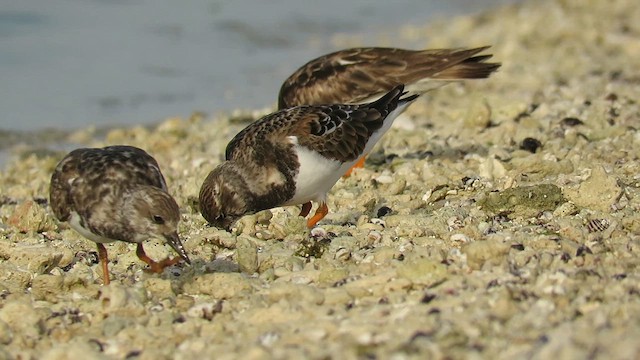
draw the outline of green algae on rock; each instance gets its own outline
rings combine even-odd
[[[484,209],[494,214],[505,213],[509,218],[520,217],[526,218],[532,217],[543,211],[553,211],[558,206],[566,201],[560,188],[552,184],[534,185],[511,188],[497,192],[487,192],[483,198],[477,203]]]

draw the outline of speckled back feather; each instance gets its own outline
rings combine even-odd
[[[115,227],[120,226],[119,221],[95,222],[91,221],[96,215],[122,201],[122,191],[133,189],[137,186],[150,186],[166,192],[167,188],[165,180],[155,159],[141,149],[129,146],[112,146],[101,149],[95,148],[77,149],[68,154],[58,165],[52,175],[50,191],[50,205],[55,216],[61,221],[68,221],[72,211],[78,212],[85,226],[98,235],[116,239],[119,232]],[[169,195],[156,197],[156,201],[170,209],[178,211],[176,203]],[[149,196],[155,196],[152,192]],[[127,241],[130,239],[118,239]]]
[[[293,145],[286,137],[295,136],[299,144],[319,153],[325,157],[343,162],[352,161],[360,156],[370,136],[377,130],[381,128],[387,115],[403,103],[413,101],[418,95],[410,95],[402,99],[404,86],[399,85],[374,103],[359,105],[347,105],[341,104],[314,106],[300,106],[282,110],[269,115],[251,124],[235,136],[228,145],[226,149],[226,159],[243,162],[243,157],[254,157],[256,163],[264,166],[264,157],[269,155],[261,153],[279,144]]]

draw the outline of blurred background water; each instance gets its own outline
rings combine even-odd
[[[376,45],[375,39],[382,34],[392,34],[405,25],[423,25],[433,18],[476,12],[516,0],[350,0],[297,1],[293,0],[249,1],[197,0],[24,0],[16,1],[0,0],[0,130],[3,147],[26,133],[70,130],[88,126],[103,127],[154,123],[171,116],[187,117],[194,111],[213,113],[237,108],[250,109],[274,105],[281,82],[298,67],[310,59],[336,49],[329,40],[336,34],[362,34],[367,45]]]

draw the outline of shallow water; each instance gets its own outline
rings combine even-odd
[[[327,0],[312,2],[277,0],[266,2],[194,0],[183,1],[161,0],[114,1],[99,0],[87,1],[61,0],[54,3],[47,0],[4,2],[0,11],[0,109],[0,130],[5,130],[9,136],[51,128],[67,130],[88,126],[104,127],[153,123],[170,116],[187,116],[194,111],[212,113],[240,108],[258,108],[274,104],[281,82],[300,65],[312,58],[333,50],[329,39],[338,33],[359,34],[372,46],[379,34],[398,35],[397,27],[407,24],[421,25],[433,18],[478,11],[515,0],[465,0],[445,1],[399,0],[394,2],[363,0],[351,1]]]

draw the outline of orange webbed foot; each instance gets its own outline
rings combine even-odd
[[[320,205],[313,216],[307,220],[307,226],[308,228],[312,228],[321,220],[328,214],[328,209],[327,205],[323,201]]]
[[[168,258],[157,262],[148,257],[145,252],[142,244],[137,244],[136,254],[143,262],[147,263],[149,267],[149,271],[155,273],[161,273],[167,267],[177,264],[181,259],[180,257]]]

